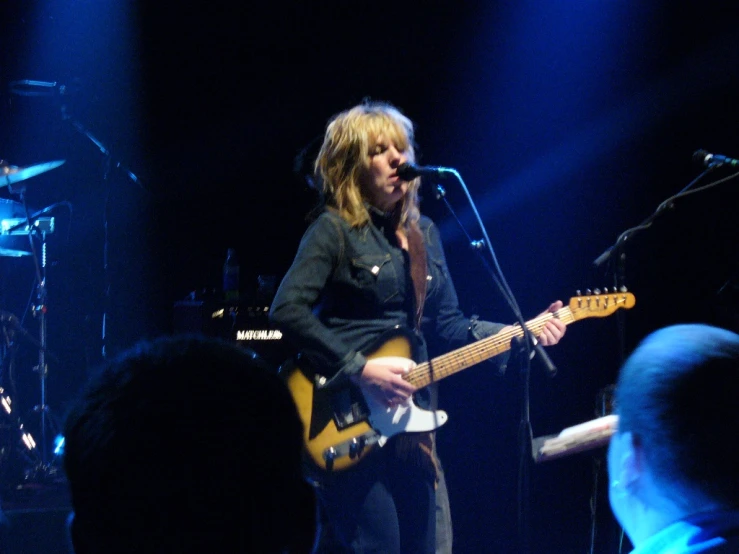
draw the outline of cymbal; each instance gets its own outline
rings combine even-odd
[[[0,165],[0,187],[10,185],[33,177],[56,168],[65,163],[65,160],[58,160],[54,161],[41,163],[25,167],[20,167],[4,164]]]
[[[31,252],[20,250],[16,250],[0,247],[0,257],[19,257],[30,256]]]

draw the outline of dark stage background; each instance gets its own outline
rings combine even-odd
[[[109,356],[140,339],[173,331],[173,304],[191,294],[217,294],[227,247],[235,248],[240,258],[242,295],[253,298],[259,275],[283,276],[294,254],[315,196],[293,169],[295,155],[320,133],[329,117],[367,97],[393,102],[416,122],[421,163],[455,167],[462,173],[482,215],[500,263],[525,316],[532,317],[558,297],[566,301],[579,289],[612,286],[613,273],[592,263],[626,229],[639,223],[701,172],[691,155],[698,148],[739,158],[739,33],[725,2],[499,2],[404,2],[366,5],[349,2],[188,3],[167,11],[161,3],[28,2],[5,6],[0,37],[0,157],[19,167],[64,158],[64,166],[27,181],[26,199],[33,210],[63,201],[54,211],[57,227],[48,243],[48,343],[57,358],[49,363],[48,402],[57,421],[106,349]],[[534,435],[546,435],[600,414],[596,397],[615,380],[620,359],[649,331],[673,322],[704,321],[737,330],[737,183],[730,182],[679,200],[648,229],[626,241],[625,277],[638,303],[622,316],[577,322],[550,354],[560,373],[550,380],[536,362],[532,365],[531,412]],[[497,378],[484,363],[442,383],[441,404],[451,417],[437,437],[449,484],[455,529],[455,552],[514,552],[518,550],[516,481],[521,384],[515,369]],[[607,479],[600,450],[530,467],[530,537],[535,552],[617,552],[619,535],[605,500]],[[422,207],[441,227],[449,260],[464,312],[503,322],[514,319],[445,208],[426,187]],[[0,259],[0,309],[15,313],[32,334],[37,324],[27,310],[35,279],[30,257]],[[39,353],[27,342],[19,350],[15,370],[16,394],[32,428],[37,417],[28,410],[38,401],[38,376],[31,370]],[[66,85],[49,96],[20,96],[10,91],[10,82],[32,78]],[[448,197],[475,239],[480,237],[459,187],[447,182]],[[20,199],[1,187],[0,197],[16,203]]]

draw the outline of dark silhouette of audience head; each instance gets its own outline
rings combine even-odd
[[[70,484],[74,514],[71,524],[71,536],[76,554],[138,552],[310,552],[315,538],[315,500],[312,487],[303,479],[301,469],[302,426],[290,394],[281,379],[253,352],[217,339],[188,336],[164,338],[142,343],[106,364],[88,386],[66,420],[64,465]]]
[[[739,411],[736,398],[739,391],[739,335],[727,330],[700,324],[668,326],[649,335],[630,356],[621,370],[615,393],[615,405],[619,420],[618,432],[612,437],[608,457],[611,484],[609,496],[614,514],[635,546],[639,546],[658,532],[678,521],[688,521],[697,514],[712,514],[739,509]]]

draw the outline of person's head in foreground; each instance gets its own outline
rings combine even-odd
[[[616,389],[615,402],[620,427],[609,445],[608,464],[610,481],[609,498],[615,516],[639,552],[739,552],[736,542],[739,538],[739,335],[723,329],[699,324],[669,326],[650,334],[629,357],[621,370]]]
[[[71,539],[77,554],[135,552],[310,552],[315,536],[315,503],[313,490],[301,476],[302,425],[293,402],[283,382],[252,352],[214,338],[176,337],[144,342],[106,364],[88,386],[66,420],[64,465],[70,484],[74,514],[71,524]]]

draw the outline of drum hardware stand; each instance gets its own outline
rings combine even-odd
[[[11,484],[8,480],[13,465],[13,487],[21,484],[15,478],[27,481],[30,476],[38,476],[41,471],[48,473],[50,466],[46,453],[46,421],[50,416],[46,400],[46,388],[45,379],[48,371],[45,356],[56,359],[46,348],[45,302],[46,232],[53,232],[53,218],[42,220],[40,216],[52,210],[56,205],[48,206],[41,211],[31,215],[25,202],[25,184],[16,184],[56,168],[63,164],[64,159],[25,167],[18,167],[0,161],[0,187],[7,186],[10,193],[19,195],[25,215],[22,219],[11,218],[0,223],[0,235],[28,235],[35,265],[40,311],[40,342],[25,330],[17,317],[10,312],[0,311],[0,325],[4,339],[2,366],[2,377],[7,376],[12,391],[6,390],[4,381],[0,383],[0,426],[9,433],[0,445],[0,475],[3,487]],[[33,409],[41,414],[42,450],[41,457],[35,440],[25,426],[13,401],[15,390],[13,372],[17,344],[14,339],[19,336],[32,344],[39,350],[39,366],[33,370],[39,370],[41,381],[41,403]],[[40,233],[42,238],[43,267],[39,265],[33,235]],[[21,461],[26,469],[14,466],[11,462]],[[22,470],[20,474],[15,474],[15,469]],[[34,306],[34,315],[39,311]],[[16,256],[21,254],[11,253]]]
[[[9,186],[9,191],[18,195],[26,214],[25,224],[28,231],[29,242],[34,262],[37,287],[36,301],[32,308],[33,315],[38,321],[39,325],[38,356],[38,365],[32,369],[39,374],[40,396],[40,403],[33,407],[33,413],[39,414],[40,444],[40,462],[31,473],[36,477],[46,477],[54,473],[53,464],[55,460],[49,460],[48,451],[47,429],[54,433],[59,431],[53,421],[46,397],[47,393],[46,380],[48,375],[47,354],[47,330],[46,313],[48,307],[46,303],[47,297],[46,266],[47,254],[47,230],[39,229],[34,225],[34,216],[29,213],[25,197],[25,185],[19,186]],[[34,240],[34,234],[39,234],[41,242],[41,253],[40,257]],[[42,214],[47,210],[41,210]]]
[[[8,490],[13,487],[16,475],[11,475],[11,465],[18,460],[14,457],[18,451],[19,442],[25,438],[26,447],[34,445],[27,438],[22,436],[23,426],[17,414],[16,406],[13,400],[15,396],[15,386],[13,380],[14,361],[16,348],[14,327],[12,320],[13,315],[8,312],[1,311],[0,316],[0,330],[2,334],[2,349],[0,353],[2,357],[2,363],[0,370],[0,491]]]

